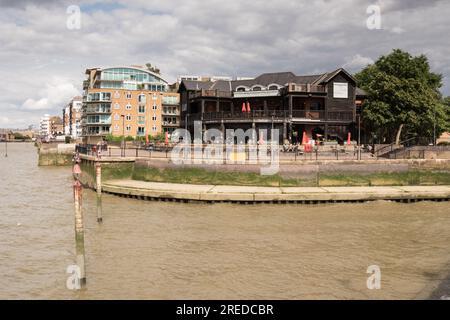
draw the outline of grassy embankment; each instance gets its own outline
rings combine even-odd
[[[228,185],[261,186],[279,186],[283,187],[306,186],[389,186],[426,185],[450,185],[450,171],[415,171],[392,173],[376,173],[364,175],[352,173],[332,174],[321,174],[312,178],[296,179],[288,179],[284,178],[279,175],[265,176],[255,173],[229,172],[217,172],[194,168],[186,169],[170,169],[144,168],[136,167],[133,171],[132,178],[136,180],[159,182],[201,184]]]

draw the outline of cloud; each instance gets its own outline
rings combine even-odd
[[[51,83],[47,83],[45,89],[41,90],[40,94],[40,98],[35,99],[31,98],[26,99],[22,106],[23,109],[28,110],[50,110],[60,108],[74,96],[79,95],[79,91],[77,89],[73,84],[62,79],[54,78]]]
[[[353,57],[352,57],[350,61],[346,62],[343,66],[344,68],[349,70],[350,71],[360,70],[369,65],[374,63],[373,59],[372,59],[368,57],[360,56],[362,55],[358,54]]]
[[[80,94],[85,68],[150,63],[159,67],[167,80],[174,81],[179,74],[254,76],[264,72],[289,71],[302,74],[327,72],[341,66],[355,72],[395,48],[401,48],[415,55],[425,53],[429,58],[433,70],[445,74],[444,94],[450,95],[450,68],[448,64],[450,47],[441,37],[450,33],[448,21],[450,6],[449,1],[339,0],[221,1],[179,0],[165,1],[161,0],[57,1],[30,1],[1,1],[0,20],[0,76],[4,81],[0,98],[0,114],[15,109],[8,116],[11,126],[28,125],[46,112],[59,114],[71,95]],[[382,30],[370,30],[366,28],[367,6],[378,2],[382,8]],[[67,5],[78,4],[81,9],[81,30],[67,30]]]

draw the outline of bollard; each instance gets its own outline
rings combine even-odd
[[[74,195],[75,217],[75,229],[76,251],[76,263],[80,270],[80,284],[82,288],[86,285],[85,264],[85,258],[84,235],[83,217],[82,210],[82,187],[80,181],[76,180],[73,185]]]
[[[96,183],[97,203],[97,222],[100,223],[102,222],[102,194],[101,175],[101,164],[100,162],[96,162]]]

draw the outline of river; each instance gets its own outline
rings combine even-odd
[[[428,297],[448,275],[450,259],[450,211],[448,202],[423,202],[411,204],[376,202],[358,204],[292,205],[184,204],[180,203],[150,202],[103,195],[104,222],[100,225],[96,223],[95,193],[89,189],[83,192],[86,232],[85,238],[87,286],[86,290],[76,291],[66,289],[67,267],[75,262],[74,226],[71,169],[67,167],[38,167],[35,146],[25,143],[8,144],[8,158],[4,157],[4,143],[0,147],[0,299],[276,299],[407,299]],[[375,264],[381,269],[381,289],[369,290],[366,285],[367,267]]]

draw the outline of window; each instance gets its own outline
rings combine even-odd
[[[132,108],[131,104],[127,104],[126,106],[126,110],[131,110]]]
[[[131,99],[132,98],[132,94],[129,92],[127,92],[126,97],[127,99]]]
[[[138,116],[138,124],[145,124],[145,116]]]
[[[260,86],[254,86],[252,89],[252,91],[261,91],[262,89],[262,87]]]
[[[153,126],[152,129],[152,131],[156,132],[157,131],[157,127],[155,126]]]
[[[120,97],[120,92],[119,91],[115,91],[114,96],[115,99],[119,99]]]
[[[114,131],[119,131],[119,125],[115,125],[114,127]]]
[[[270,85],[268,89],[271,90],[278,90],[278,86],[274,85],[271,85],[271,87]]]
[[[311,102],[310,109],[313,111],[319,111],[321,108],[321,102]]]
[[[115,103],[114,108],[115,109],[120,109],[120,105],[117,103]]]
[[[138,127],[137,134],[137,135],[141,136],[145,135],[145,127]]]
[[[138,112],[141,113],[145,113],[145,106],[139,106],[138,108]]]
[[[140,94],[138,97],[139,104],[140,103],[144,103],[144,105],[146,101],[146,97],[145,94]]]
[[[245,87],[239,87],[235,90],[239,92],[244,92],[246,90]]]
[[[153,100],[157,100],[157,95],[155,94],[153,94],[152,98]]]
[[[131,125],[127,125],[126,127],[126,131],[129,131],[127,132],[131,131]]]
[[[129,121],[131,121],[132,118],[130,114],[127,114],[126,116],[126,120]]]
[[[154,104],[152,108],[153,110],[157,110],[157,105]]]
[[[114,115],[114,120],[117,120],[115,121],[120,120],[120,115],[116,113]]]
[[[152,120],[155,121],[157,120],[157,118],[155,114],[152,116]]]

